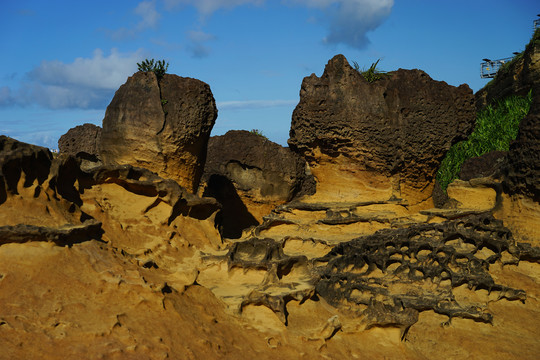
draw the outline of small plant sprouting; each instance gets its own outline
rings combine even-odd
[[[252,129],[250,132],[253,134],[263,137],[264,139],[268,139],[262,132],[261,130],[257,129]]]
[[[139,71],[148,72],[150,71],[155,73],[158,80],[160,80],[168,70],[169,63],[164,60],[160,60],[156,61],[153,59],[150,60],[146,59],[140,63],[137,63]]]
[[[169,101],[165,99],[161,99],[161,105],[163,106],[167,104],[168,102]]]
[[[386,72],[381,70],[377,69],[377,66],[380,60],[379,58],[377,61],[370,66],[371,67],[367,69],[363,68],[361,70],[359,64],[355,61],[353,61],[354,69],[357,71],[370,83],[374,82],[383,78],[386,74]]]

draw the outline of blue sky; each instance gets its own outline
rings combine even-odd
[[[170,63],[168,73],[197,78],[209,84],[216,100],[219,113],[212,135],[220,135],[231,129],[259,129],[273,141],[286,145],[292,112],[298,102],[301,80],[312,73],[320,76],[329,59],[340,53],[366,67],[380,58],[379,67],[384,70],[420,68],[433,78],[456,86],[466,82],[476,92],[488,81],[479,78],[481,58],[497,59],[512,56],[513,51],[522,51],[533,34],[533,21],[540,12],[540,6],[536,0],[443,1],[433,0],[110,0],[77,1],[41,0],[0,0],[0,134],[55,149],[58,138],[72,127],[88,122],[101,125],[105,110],[118,87],[138,69],[136,63],[146,58],[164,59]]]

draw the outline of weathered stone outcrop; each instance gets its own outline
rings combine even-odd
[[[208,146],[207,160],[204,177],[206,181],[213,174],[223,175],[233,181],[238,189],[247,192],[253,192],[256,197],[262,199],[289,201],[302,190],[302,186],[306,183],[306,162],[296,154],[264,137],[248,131],[238,130],[228,131],[225,135],[211,137]]]
[[[524,291],[497,284],[489,274],[489,266],[498,261],[508,264],[517,263],[521,260],[540,261],[540,250],[514,241],[509,230],[505,228],[501,222],[486,214],[469,216],[437,224],[420,224],[397,230],[388,229],[338,245],[324,257],[318,259],[322,278],[317,285],[317,293],[336,306],[355,304],[359,305],[359,311],[365,315],[366,326],[399,326],[405,331],[418,320],[418,311],[432,310],[447,316],[450,320],[455,317],[467,318],[492,323],[493,315],[486,311],[488,304],[462,303],[454,296],[452,289],[465,284],[472,289],[481,289],[498,293],[498,299],[518,300],[525,301],[527,295]],[[425,288],[426,280],[438,286]],[[508,256],[503,259],[504,251]]]
[[[512,95],[526,96],[531,89],[538,86],[538,82],[540,78],[540,29],[535,32],[533,37],[521,55],[516,56],[516,58],[499,70],[495,78],[475,94],[477,110],[479,110],[499,99],[503,99]]]
[[[7,193],[18,194],[19,181],[23,180],[22,187],[28,187],[37,181],[38,190],[48,177],[50,168],[52,161],[52,154],[48,149],[41,147],[21,142],[9,137],[1,135],[0,138],[0,204],[6,201]]]
[[[108,107],[104,118],[101,145],[101,156],[105,164],[128,164],[149,169],[163,177],[173,179],[190,191],[195,193],[204,168],[207,142],[217,116],[215,101],[208,85],[198,80],[166,74],[159,81],[153,72],[137,72],[120,87]]]
[[[506,157],[506,151],[491,151],[481,156],[470,158],[463,163],[459,174],[459,179],[467,181],[476,178],[487,177],[500,178],[503,166],[505,165]]]
[[[260,224],[263,216],[268,214],[272,209],[298,195],[314,192],[314,181],[312,177],[306,174],[306,162],[299,156],[288,149],[270,141],[264,137],[248,131],[229,131],[225,135],[211,137],[209,141],[206,165],[203,177],[204,188],[203,195],[214,197],[224,206],[221,215],[224,237],[240,237],[242,230],[250,226]]]
[[[36,241],[52,242],[60,246],[70,245],[94,239],[100,239],[102,232],[101,223],[94,220],[89,220],[79,225],[67,224],[60,227],[44,227],[20,224],[13,226],[8,225],[4,226],[0,226],[0,245],[10,243],[22,243]]]
[[[516,141],[512,143],[509,151],[506,171],[505,186],[506,190],[511,194],[521,194],[533,199],[540,204],[540,86],[538,86],[528,115],[522,120]]]
[[[318,191],[323,181],[335,177],[365,178],[366,188],[376,186],[369,183],[369,178],[373,178],[373,183],[382,183],[382,179],[375,181],[374,176],[386,177],[388,186],[386,190],[379,185],[382,197],[393,195],[409,199],[412,203],[424,200],[430,196],[434,181],[434,176],[444,155],[453,143],[466,137],[474,125],[475,114],[473,93],[468,86],[452,87],[443,82],[433,80],[421,70],[397,70],[372,83],[368,83],[361,74],[350,66],[344,56],[338,55],[329,61],[322,76],[318,77],[313,74],[303,80],[300,95],[300,101],[293,113],[289,143],[292,149],[308,159],[310,166],[317,163],[320,167],[312,166],[312,170],[318,181]],[[328,176],[321,175],[325,163],[333,164],[333,169]],[[347,181],[347,187],[362,191],[361,186]],[[335,182],[328,188],[336,190]]]
[[[99,157],[99,153],[101,138],[101,127],[88,123],[74,127],[65,134],[61,136],[58,142],[59,154],[76,155],[82,152],[92,156]]]
[[[457,133],[450,133],[447,115],[453,111],[452,104],[436,106],[438,92],[466,103],[469,91],[434,82],[421,72],[400,70],[371,85],[359,78],[340,56],[332,60],[324,77],[304,80],[319,84],[320,102],[312,101],[332,123],[326,123],[312,110],[313,123],[296,123],[296,150],[306,156],[318,183],[315,194],[298,192],[300,179],[307,173],[304,161],[254,134],[239,132],[216,138],[218,146],[210,145],[205,188],[212,189],[214,198],[200,198],[171,177],[164,177],[137,163],[82,166],[85,158],[63,154],[55,157],[47,150],[0,136],[0,355],[10,359],[133,358],[223,359],[227,358],[288,359],[309,358],[349,359],[516,358],[536,360],[540,349],[536,328],[540,320],[540,235],[540,208],[537,201],[538,120],[536,106],[522,126],[519,137],[495,176],[474,165],[469,180],[457,180],[449,186],[444,208],[430,208],[430,199],[419,204],[431,190],[428,173],[438,160],[427,155],[428,148],[436,153],[468,130],[463,113]],[[280,203],[262,219],[262,223],[230,240],[218,233],[219,215],[247,227],[240,211],[254,204],[269,207]],[[157,114],[167,106],[163,84],[149,74],[135,74],[139,85],[122,89],[157,97],[160,108],[141,107],[138,120],[144,121],[147,109]],[[149,163],[164,154],[160,136],[168,129],[167,118],[139,155]],[[411,136],[414,126],[424,125],[430,133]],[[367,108],[361,115],[379,125],[366,124],[355,112]],[[310,98],[304,95],[297,111],[304,111]],[[445,141],[434,139],[440,126]],[[228,208],[222,199],[232,199],[234,206]],[[136,130],[127,131],[134,142]],[[114,110],[122,118],[122,105]]]

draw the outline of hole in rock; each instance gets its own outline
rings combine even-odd
[[[146,262],[143,265],[144,268],[151,269],[149,268],[157,269],[159,268],[157,264],[152,260],[150,260]]]
[[[169,294],[173,292],[173,289],[166,283],[165,283],[161,290],[162,294]]]

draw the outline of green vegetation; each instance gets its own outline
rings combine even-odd
[[[262,137],[267,140],[269,139],[263,134],[261,130],[257,129],[253,129],[249,132],[251,133]]]
[[[477,114],[476,125],[472,133],[467,140],[458,143],[451,147],[442,162],[437,174],[437,179],[443,189],[446,189],[449,184],[458,177],[462,164],[469,158],[480,156],[486,153],[497,150],[502,151],[508,151],[510,142],[516,139],[520,122],[527,114],[530,108],[532,100],[532,91],[526,97],[518,96],[512,96],[488,106]]]
[[[374,82],[381,79],[385,76],[386,76],[386,72],[376,68],[380,60],[379,58],[375,63],[371,63],[373,64],[367,69],[363,68],[361,70],[359,64],[355,61],[353,61],[354,69],[357,71],[370,83]]]
[[[150,60],[146,59],[140,63],[137,63],[139,72],[140,71],[147,72],[154,72],[159,80],[163,77],[167,70],[169,65],[169,62],[165,63],[165,60],[158,60],[157,62],[153,59]]]

